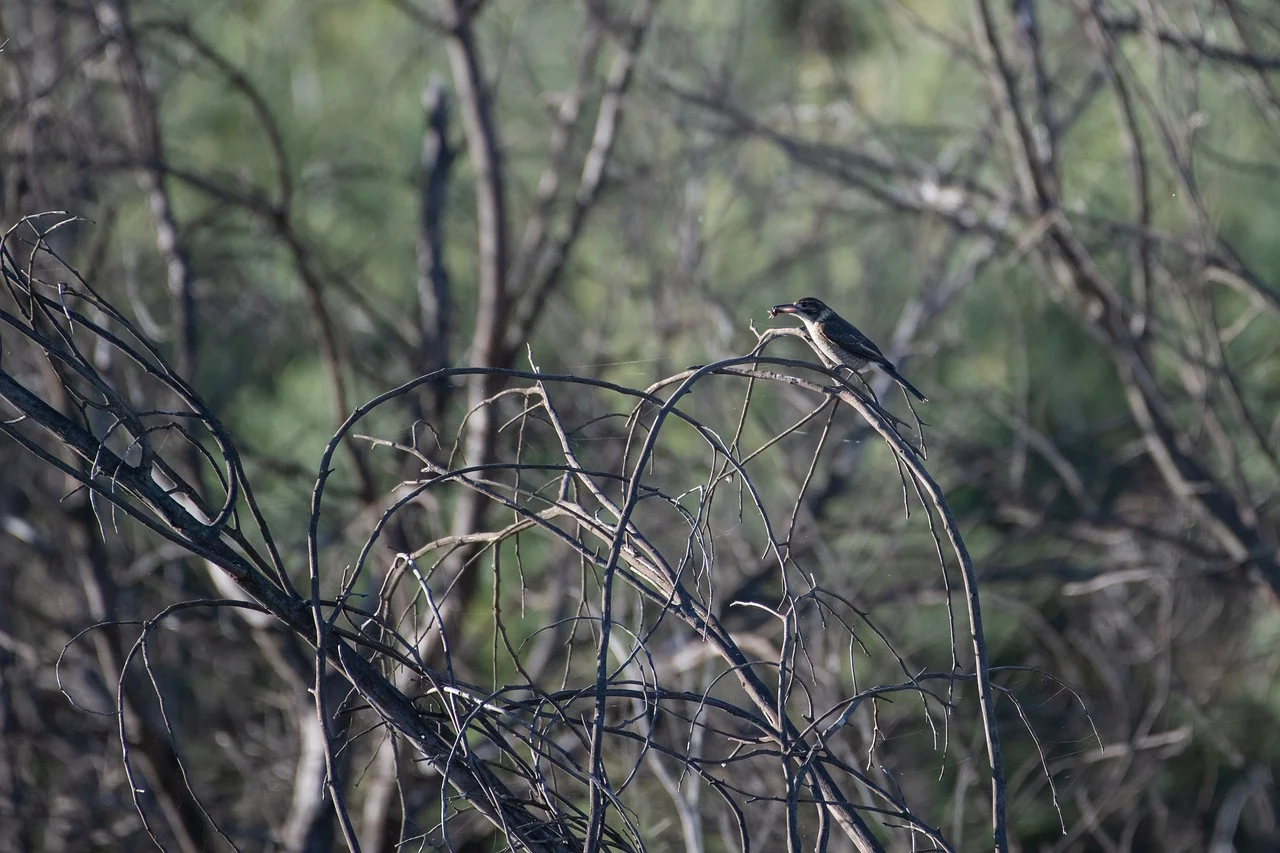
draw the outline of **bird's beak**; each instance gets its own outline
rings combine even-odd
[[[773,317],[779,314],[793,314],[800,313],[794,304],[782,304],[773,306],[769,311],[769,317]]]

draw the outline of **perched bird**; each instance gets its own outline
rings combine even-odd
[[[814,349],[828,367],[842,365],[859,374],[871,365],[882,371],[922,402],[927,401],[926,397],[903,377],[870,339],[819,299],[806,297],[794,303],[774,306],[769,312],[770,318],[780,314],[791,314],[803,321]]]

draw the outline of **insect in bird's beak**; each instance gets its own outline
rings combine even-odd
[[[798,312],[794,304],[782,304],[780,305],[775,305],[769,310],[768,315],[771,318],[776,316],[781,313],[792,314]]]

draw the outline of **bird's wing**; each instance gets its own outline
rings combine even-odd
[[[886,358],[872,341],[851,324],[841,319],[824,323],[823,332],[826,337],[842,349],[875,363],[888,363]]]

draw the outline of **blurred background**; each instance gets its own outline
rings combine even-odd
[[[306,589],[306,528],[320,456],[339,423],[374,395],[442,367],[537,368],[643,389],[688,367],[751,352],[771,305],[817,295],[866,332],[923,392],[929,469],[945,493],[977,567],[1002,736],[1010,850],[1260,852],[1280,849],[1280,553],[1280,9],[1270,0],[379,0],[99,0],[0,0],[0,211],[19,267],[48,226],[34,275],[87,282],[151,340],[231,434],[293,582]],[[223,610],[183,612],[155,634],[149,672],[120,677],[137,625],[175,602],[235,595],[220,571],[94,503],[54,466],[0,437],[0,849],[101,850],[170,850],[344,850],[315,749],[312,651],[277,627]],[[694,588],[753,659],[782,660],[786,636],[805,638],[797,721],[864,688],[926,673],[972,673],[973,654],[954,565],[947,575],[915,494],[909,518],[893,456],[850,409],[825,409],[753,463],[759,513],[726,496],[692,526],[707,533]],[[544,538],[488,555],[452,550],[430,570],[456,675],[466,683],[590,689],[598,634],[569,620],[598,618],[599,581]],[[992,835],[987,758],[971,685],[939,686],[954,709],[904,696],[859,707],[830,748],[938,832],[932,840],[901,829],[891,814],[865,813],[884,849],[989,849]],[[503,833],[445,797],[437,774],[394,748],[376,719],[349,708],[326,723],[341,729],[341,783],[361,850],[509,850]],[[522,402],[481,405],[511,381],[493,373],[428,383],[378,410],[359,431],[397,442],[457,448],[468,465],[555,455],[550,432],[511,433]],[[727,795],[619,752],[614,784],[644,765],[617,803],[648,850],[742,849]],[[352,440],[337,454],[320,532],[326,588],[340,589],[379,518],[422,467],[403,453]],[[442,490],[376,545],[356,590],[401,619],[425,612],[414,583],[388,584],[396,554],[440,538],[503,528],[511,517],[473,492]],[[721,377],[681,405],[745,456],[824,403],[814,390]],[[622,592],[616,616],[653,655],[651,682],[707,695],[727,666]],[[625,472],[627,400],[571,383],[554,392],[585,461]],[[654,487],[679,497],[714,484],[723,463],[691,431],[666,433],[649,471]],[[68,415],[57,366],[30,355],[2,328],[3,370]],[[786,801],[740,797],[754,849],[783,849]],[[141,410],[171,405],[106,354],[93,365]],[[674,563],[693,539],[658,512],[642,523]],[[840,594],[851,621],[800,607],[800,581]],[[856,849],[839,830],[827,836],[804,815],[805,847]],[[697,726],[654,728],[687,757]],[[812,360],[800,341],[785,338],[768,355]],[[200,472],[202,460],[174,442],[175,469]],[[880,802],[852,780],[845,794],[866,809]],[[910,423],[897,392],[876,382],[885,404]],[[121,769],[121,737],[136,749],[134,779]],[[567,738],[558,745],[585,764],[587,746]],[[442,654],[437,636],[418,645],[428,663]],[[781,543],[786,574],[762,552]]]

